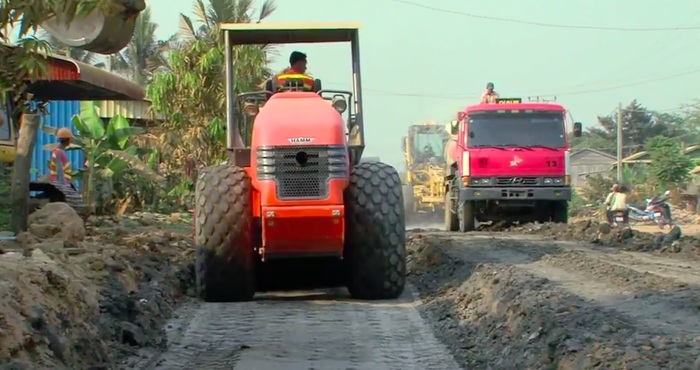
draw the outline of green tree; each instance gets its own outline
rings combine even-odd
[[[161,154],[168,157],[172,171],[182,171],[191,160],[200,165],[211,164],[223,159],[225,155],[225,115],[226,109],[224,69],[224,47],[218,24],[223,23],[256,23],[262,21],[274,12],[275,6],[272,0],[265,1],[257,9],[253,0],[218,0],[198,1],[194,2],[194,20],[184,15],[180,15],[180,27],[176,48],[169,51],[168,71],[156,74],[147,91],[155,111],[167,117],[163,130]],[[272,50],[269,45],[244,45],[234,49],[236,85],[237,92],[255,90],[273,73],[267,67]]]
[[[668,137],[676,137],[686,135],[687,131],[683,125],[684,121],[682,117],[672,114],[655,112],[641,105],[637,100],[634,100],[623,109],[622,116],[623,120],[622,125],[624,150],[623,151],[625,156],[635,153],[644,149],[645,143],[652,137],[661,135]],[[618,120],[617,112],[614,112],[606,116],[599,116],[598,121],[602,128],[594,131],[613,142],[616,142]]]
[[[174,39],[169,42],[167,71],[156,73],[148,89],[148,95],[152,99],[154,111],[166,117],[157,147],[161,157],[167,157],[168,161],[160,166],[161,171],[168,179],[171,190],[167,200],[160,200],[161,205],[176,201],[178,207],[187,206],[198,166],[212,164],[224,160],[226,153],[226,124],[225,119],[226,105],[225,82],[223,75],[225,50],[219,28],[219,23],[260,23],[275,11],[274,0],[267,0],[258,5],[252,0],[194,0],[193,18],[180,14],[180,30]],[[274,50],[270,45],[247,45],[234,47],[236,92],[256,90],[272,73],[267,67]]]
[[[650,171],[656,183],[664,187],[674,188],[678,188],[685,184],[691,177],[689,171],[695,166],[690,158],[683,153],[681,143],[677,140],[661,136],[657,136],[650,138],[646,145],[646,149],[650,154],[651,158]]]
[[[91,210],[95,210],[94,191],[96,181],[107,182],[110,190],[113,177],[127,171],[134,172],[147,181],[161,182],[163,179],[138,158],[139,148],[130,144],[130,139],[134,136],[144,133],[143,128],[130,126],[126,118],[119,115],[112,117],[106,125],[100,117],[94,104],[82,108],[80,114],[73,117],[72,122],[79,134],[74,138],[74,144],[67,150],[80,150],[85,154],[87,167],[86,171],[84,191],[87,205]],[[57,133],[57,128],[44,126],[43,131],[53,135]]]

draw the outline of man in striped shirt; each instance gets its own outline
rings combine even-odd
[[[70,129],[64,127],[65,128],[59,128],[56,135],[59,141],[57,147],[52,152],[49,164],[49,178],[50,182],[69,185],[72,185],[72,167],[67,155],[66,150],[71,143],[73,135]]]

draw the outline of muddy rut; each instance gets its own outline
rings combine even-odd
[[[411,279],[425,297],[420,312],[432,323],[439,339],[448,344],[458,362],[466,368],[505,369],[698,369],[700,329],[700,263],[690,260],[680,261],[652,253],[629,252],[579,243],[544,240],[536,236],[511,233],[472,233],[467,235],[437,232],[414,232],[411,236]]]

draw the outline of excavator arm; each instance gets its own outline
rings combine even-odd
[[[68,23],[66,14],[57,14],[47,19],[41,24],[42,28],[67,46],[101,54],[112,54],[118,52],[128,44],[132,37],[137,17],[146,7],[145,0],[103,0],[109,2],[104,6],[100,7],[84,17],[76,17]]]

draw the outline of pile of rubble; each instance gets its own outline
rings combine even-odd
[[[636,251],[656,251],[676,253],[685,252],[689,255],[697,256],[700,246],[700,239],[692,236],[683,236],[682,226],[675,226],[669,229],[655,233],[640,232],[633,229],[611,227],[609,224],[588,219],[577,221],[567,224],[543,223],[527,224],[509,228],[508,231],[521,232],[540,235],[559,240],[567,240],[589,242],[622,249]]]
[[[135,353],[142,347],[162,345],[162,326],[179,300],[190,293],[193,285],[191,223],[183,222],[180,217],[142,214],[116,218],[91,218],[85,224],[72,208],[63,203],[51,203],[30,215],[28,232],[18,234],[15,241],[0,241],[0,362],[14,369],[35,369],[39,368],[66,369],[88,368],[101,369],[111,368],[120,359]]]

